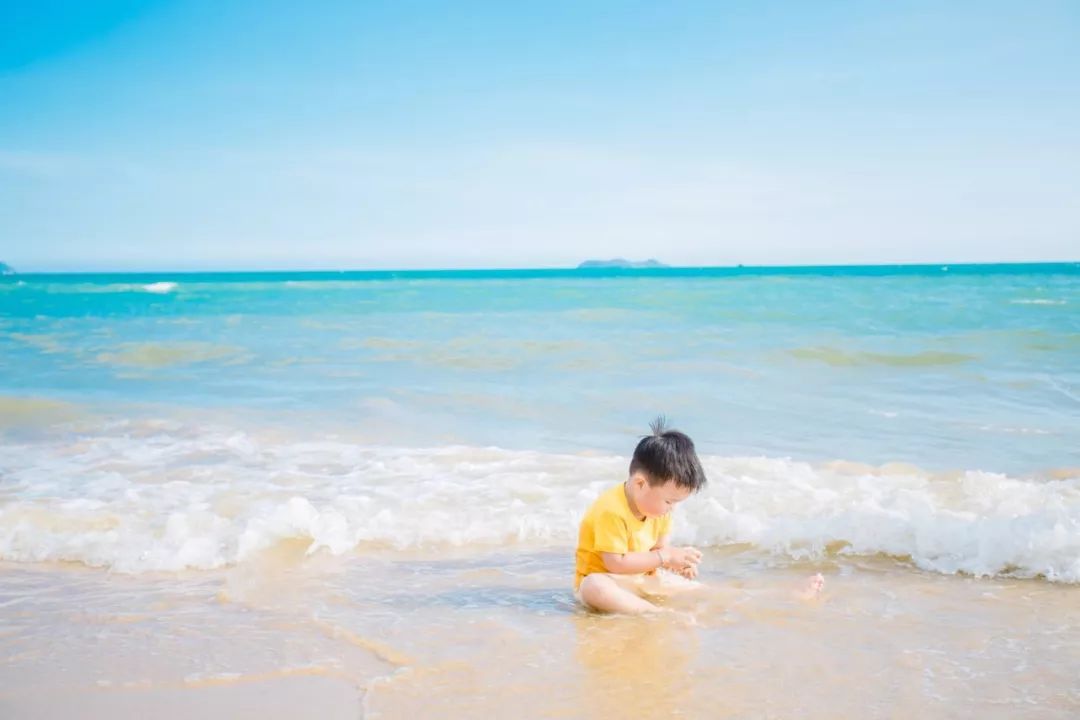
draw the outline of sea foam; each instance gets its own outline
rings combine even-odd
[[[471,447],[400,448],[364,446],[338,440],[273,439],[231,430],[162,423],[150,427],[122,427],[72,440],[0,445],[0,559],[23,562],[72,561],[129,573],[217,568],[245,562],[284,541],[308,542],[308,553],[347,554],[371,548],[404,549],[526,544],[565,548],[570,558],[581,513],[602,490],[626,475],[626,457],[559,454]],[[937,572],[1038,577],[1069,583],[1080,583],[1080,476],[1038,481],[972,470],[934,476],[909,466],[815,465],[779,458],[705,456],[709,486],[677,509],[675,541],[710,546],[746,544],[787,557],[818,559],[833,553],[906,557],[918,567]]]

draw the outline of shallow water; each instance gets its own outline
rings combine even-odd
[[[0,704],[9,717],[116,717],[146,709],[163,718],[188,717],[193,708],[217,717],[390,717],[625,717],[627,711],[641,717],[1014,717],[1071,718],[1080,707],[1075,671],[1080,658],[1080,604],[1074,587],[1022,580],[979,580],[924,573],[885,559],[831,559],[817,566],[827,575],[827,591],[815,601],[797,601],[789,591],[809,569],[749,550],[711,551],[703,565],[706,589],[667,602],[679,612],[645,619],[590,616],[574,605],[566,582],[566,557],[550,551],[457,553],[453,557],[387,554],[302,561],[302,546],[281,546],[246,565],[223,571],[158,577],[103,574],[72,567],[4,566],[0,603],[5,610],[0,652],[6,660]]]

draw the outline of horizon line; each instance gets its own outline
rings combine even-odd
[[[193,268],[151,269],[19,270],[10,265],[6,265],[9,271],[0,277],[41,276],[133,275],[259,275],[284,273],[337,275],[342,274],[375,274],[480,273],[519,272],[532,273],[560,272],[603,273],[607,272],[659,274],[669,271],[717,270],[744,271],[819,270],[864,268],[869,269],[936,269],[947,271],[951,269],[992,267],[1073,266],[1080,270],[1080,260],[1041,260],[1037,261],[974,262],[924,262],[772,264],[672,265],[639,267],[619,265],[583,267],[579,265],[552,266],[487,267],[333,268],[326,267],[314,268],[278,267],[270,268],[230,268],[226,267],[197,269]]]

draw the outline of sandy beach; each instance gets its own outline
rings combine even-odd
[[[787,591],[808,568],[762,556],[746,548],[709,553],[704,565],[706,589],[668,604],[682,612],[644,618],[591,616],[575,606],[566,582],[566,557],[549,550],[459,553],[438,559],[392,553],[302,561],[302,545],[285,544],[241,569],[176,577],[121,576],[70,566],[34,567],[3,565],[0,710],[11,718],[191,717],[270,718],[528,717],[619,718],[632,711],[640,717],[966,718],[1073,718],[1080,704],[1075,672],[1080,655],[1080,609],[1075,588],[1025,580],[982,580],[922,573],[895,561],[833,559],[820,564],[828,582],[826,594],[810,602],[795,600]]]

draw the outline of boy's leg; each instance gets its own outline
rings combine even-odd
[[[651,574],[646,575],[641,579],[640,592],[646,596],[663,597],[672,597],[688,591],[699,590],[704,586],[701,582],[687,579],[676,573],[664,570],[659,570]]]
[[[578,590],[579,599],[589,608],[603,612],[629,614],[637,614],[657,611],[661,609],[640,596],[637,592],[616,580],[614,576],[604,573],[593,573],[583,578]]]

